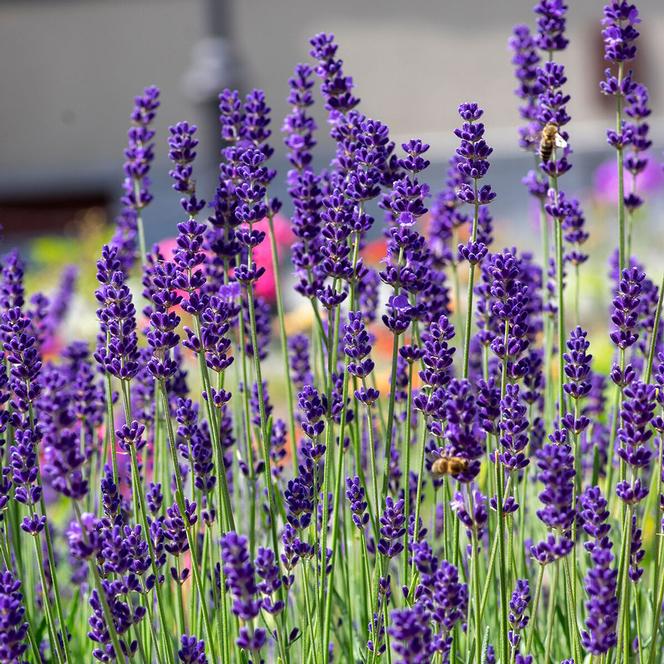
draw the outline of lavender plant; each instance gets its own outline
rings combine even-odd
[[[533,152],[524,184],[538,207],[542,248],[538,254],[494,247],[489,170],[491,120],[474,101],[461,104],[457,147],[438,193],[423,181],[429,145],[416,138],[396,146],[386,125],[365,115],[331,33],[310,39],[311,63],[297,65],[287,87],[291,111],[281,125],[291,167],[285,175],[294,241],[288,262],[280,259],[275,223],[282,204],[269,193],[274,180],[271,111],[262,90],[219,94],[222,162],[207,205],[194,181],[198,129],[184,120],[160,138],[151,126],[161,99],[155,87],[136,97],[125,157],[122,208],[112,241],[99,250],[96,293],[98,336],[46,352],[65,322],[76,285],[76,269],[67,267],[53,296],[25,293],[23,261],[15,250],[2,257],[0,294],[0,662],[258,663],[407,662],[646,664],[661,662],[664,645],[664,348],[660,326],[663,292],[647,276],[636,255],[635,212],[646,204],[637,180],[651,157],[649,92],[625,66],[636,57],[638,9],[624,0],[608,3],[599,25],[609,66],[600,90],[616,99],[616,125],[607,138],[617,154],[616,255],[612,257],[613,288],[606,335],[614,356],[607,376],[589,350],[596,342],[581,321],[580,275],[592,231],[580,202],[563,191],[561,178],[573,167],[565,68],[554,59],[567,47],[567,7],[562,0],[542,0],[535,6],[535,29],[519,24],[509,40],[517,81],[520,147]],[[149,177],[156,151],[167,147],[182,213],[173,254],[144,246],[142,213],[152,199]],[[323,170],[315,159],[317,86],[328,121],[335,155]],[[272,343],[271,305],[259,295],[267,267],[257,257],[264,241],[270,242],[279,343]],[[290,330],[291,283],[312,325]],[[382,231],[386,253],[379,270],[363,250]],[[284,366],[279,377],[269,370],[274,353]]]

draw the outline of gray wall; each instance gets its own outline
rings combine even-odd
[[[0,0],[0,197],[22,192],[36,196],[55,191],[78,191],[100,186],[114,197],[120,192],[122,154],[133,95],[152,82],[163,89],[163,105],[158,117],[159,141],[155,188],[160,195],[146,216],[151,236],[161,235],[177,215],[176,197],[167,193],[165,126],[183,118],[198,123],[207,139],[201,149],[203,160],[211,165],[216,157],[215,115],[212,103],[203,104],[192,95],[192,55],[213,30],[213,0]],[[220,28],[231,33],[244,87],[264,87],[274,110],[277,129],[286,111],[286,84],[295,63],[308,59],[308,37],[321,30],[335,32],[348,73],[355,77],[363,111],[388,123],[396,137],[423,135],[433,143],[433,156],[442,160],[452,150],[457,104],[472,99],[485,106],[489,141],[497,148],[495,157],[516,158],[514,81],[506,41],[515,22],[533,23],[532,0],[258,0],[232,0]],[[602,70],[599,24],[603,2],[599,0],[570,0],[569,33],[572,43],[562,59],[569,66],[573,143],[581,151],[604,145],[604,129],[611,120],[596,87]],[[664,63],[664,4],[659,0],[639,1],[644,21],[639,45],[641,68],[652,90],[653,105],[664,104],[664,80],[654,63]],[[213,167],[199,179],[211,187]],[[661,137],[661,121],[653,121],[655,134]]]

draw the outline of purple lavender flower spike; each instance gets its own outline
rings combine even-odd
[[[261,602],[258,598],[258,589],[255,579],[255,569],[249,557],[247,538],[234,532],[228,532],[221,538],[221,552],[224,575],[233,600],[232,610],[234,614],[244,621],[251,621],[259,614],[261,607]],[[266,636],[264,629],[258,628],[251,633],[247,627],[241,627],[237,641],[237,645],[241,648],[251,651],[259,651],[264,644]]]
[[[500,405],[501,417],[499,425],[500,433],[500,443],[503,449],[500,455],[500,460],[505,468],[509,471],[517,471],[526,467],[529,462],[523,451],[528,446],[528,437],[526,433],[528,428],[527,407],[521,398],[518,385],[506,385],[506,393]]]
[[[291,377],[295,386],[299,391],[303,389],[304,385],[313,383],[313,377],[311,370],[309,356],[309,340],[307,336],[303,334],[296,334],[288,338],[288,344],[290,359]]]
[[[173,126],[169,127],[169,159],[174,163],[174,167],[169,173],[174,182],[173,189],[183,194],[180,203],[186,213],[191,217],[196,216],[205,206],[205,201],[196,197],[196,183],[192,176],[193,169],[192,164],[196,156],[195,149],[199,143],[195,136],[197,127],[186,122],[180,122]]]
[[[549,53],[556,51],[564,50],[569,42],[564,35],[566,24],[566,14],[568,7],[565,5],[564,0],[540,0],[535,7],[534,11],[537,17],[537,24],[538,30],[536,39],[538,48]]]
[[[625,398],[621,410],[621,418],[622,424],[617,434],[617,455],[632,469],[631,480],[626,479],[618,482],[616,489],[617,495],[625,502],[629,504],[636,504],[645,498],[648,492],[648,483],[646,478],[638,477],[638,473],[648,469],[653,453],[648,444],[653,434],[651,425],[656,405],[656,389],[653,385],[645,384],[637,381],[625,388],[624,393]]]
[[[590,345],[587,339],[587,333],[582,328],[577,326],[570,334],[567,344],[567,352],[562,355],[565,363],[564,371],[568,380],[564,385],[564,391],[575,402],[589,394],[592,386],[590,380],[592,355],[587,352]],[[586,429],[590,422],[589,418],[582,414],[577,417],[571,412],[564,415],[563,424],[571,433],[578,435]]]
[[[625,114],[631,119],[625,123],[625,130],[630,136],[629,152],[625,157],[625,170],[632,175],[632,188],[625,196],[624,202],[627,210],[632,214],[643,205],[643,200],[636,190],[638,176],[644,172],[648,165],[647,150],[653,145],[649,135],[649,125],[646,120],[652,114],[648,105],[649,95],[647,87],[642,84],[635,84],[626,97],[627,104],[625,108]]]
[[[284,608],[284,604],[282,600],[275,601],[273,597],[279,590],[282,584],[282,580],[277,559],[273,551],[268,548],[259,547],[255,561],[256,573],[260,580],[257,585],[257,589],[263,596],[261,605],[264,610],[273,615],[277,614]]]
[[[354,86],[352,78],[343,73],[343,61],[335,57],[339,46],[334,42],[334,34],[319,33],[309,41],[312,48],[309,54],[319,63],[314,70],[322,80],[321,87],[321,92],[325,100],[325,108],[329,111],[331,120],[336,121],[339,117],[354,108],[359,103],[359,99],[352,95],[352,90]]]
[[[128,145],[124,152],[125,159],[124,168],[125,178],[123,182],[122,210],[116,221],[116,231],[111,243],[117,250],[122,269],[128,271],[135,262],[138,246],[138,218],[142,211],[152,200],[152,194],[149,189],[149,173],[154,157],[154,144],[153,140],[155,133],[152,127],[159,104],[159,89],[153,86],[145,89],[142,95],[135,98],[135,104],[131,116],[132,126],[128,133]]]
[[[404,510],[404,500],[401,499],[395,502],[391,496],[387,496],[384,511],[380,518],[380,533],[381,537],[378,544],[378,551],[388,558],[392,558],[400,553],[403,549],[403,538],[406,532]]]
[[[602,34],[604,41],[605,53],[605,59],[613,63],[619,63],[634,59],[636,52],[636,47],[633,42],[640,36],[635,27],[640,21],[638,10],[636,6],[622,0],[616,0],[604,6],[604,17],[602,21],[603,29]]]
[[[388,632],[392,640],[392,644],[395,651],[400,657],[399,664],[424,664],[431,661],[434,652],[432,631],[429,624],[430,616],[428,611],[421,603],[417,603],[411,608],[395,610],[390,615],[391,623]]]
[[[550,442],[546,444],[537,452],[539,479],[545,486],[544,490],[539,494],[539,498],[545,507],[537,511],[537,515],[549,528],[559,531],[562,535],[567,536],[575,517],[575,509],[573,503],[573,491],[575,474],[574,463],[571,446],[567,444],[567,430],[560,429],[549,436]]]
[[[533,558],[538,564],[543,565],[550,564],[570,553],[574,546],[573,541],[564,536],[557,538],[552,534],[549,534],[544,540],[530,547],[530,553]]]
[[[352,477],[354,478],[346,477],[346,496],[349,502],[352,515],[352,519],[356,527],[363,531],[369,521],[369,514],[367,511],[368,504],[365,497],[365,489],[361,486],[359,476]]]
[[[205,654],[205,644],[203,640],[199,640],[193,635],[186,635],[186,634],[181,637],[181,647],[178,651],[178,656],[180,664],[208,664],[208,660]]]
[[[616,294],[612,302],[613,310],[611,320],[616,328],[610,335],[612,341],[619,349],[624,350],[635,344],[638,338],[636,330],[638,319],[638,311],[642,286],[646,275],[636,267],[631,267],[623,270]]]
[[[525,579],[517,579],[514,591],[510,599],[508,619],[510,624],[510,629],[508,633],[508,639],[513,651],[518,648],[521,638],[521,633],[526,627],[529,621],[529,617],[526,612],[531,600],[529,582]]]
[[[519,129],[520,140],[520,147],[527,148],[531,145],[531,138],[537,131],[538,127],[537,120],[537,105],[538,97],[541,92],[537,77],[537,70],[540,60],[535,39],[526,25],[516,25],[513,30],[512,36],[508,43],[514,54],[511,61],[515,68],[515,74],[518,84],[515,93],[523,102],[519,109],[520,116],[527,124]]]
[[[22,308],[25,303],[25,292],[23,284],[24,273],[25,267],[18,250],[14,249],[6,256],[2,271],[2,277],[0,281],[0,304],[2,307],[2,312],[5,313],[15,308]]]
[[[584,545],[590,555],[591,563],[585,579],[585,586],[588,597],[586,604],[587,615],[584,629],[581,634],[582,645],[591,654],[600,655],[609,651],[617,642],[616,628],[619,606],[618,599],[616,595],[618,570],[613,567],[612,543],[608,536],[609,532],[607,502],[598,487],[589,487],[579,496],[580,516],[584,531],[593,539]]]
[[[101,259],[97,263],[97,279],[101,285],[95,294],[100,307],[97,311],[97,317],[100,323],[100,332],[95,358],[105,373],[110,374],[122,380],[128,380],[134,377],[138,371],[138,342],[136,332],[135,308],[133,304],[131,293],[126,283],[128,275],[122,270],[118,248],[106,245],[102,249]]]
[[[21,582],[15,578],[11,571],[4,571],[0,575],[0,655],[5,662],[23,662],[23,656],[27,648],[26,637],[28,633],[28,623],[25,619],[25,609],[23,605],[23,596],[21,592]]]

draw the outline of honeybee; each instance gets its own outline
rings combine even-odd
[[[467,469],[469,465],[469,461],[465,458],[453,456],[438,456],[433,462],[431,468],[431,472],[434,477],[438,479],[447,475],[455,476],[458,475]]]
[[[568,144],[560,134],[558,124],[549,121],[542,129],[539,139],[539,144],[538,151],[541,161],[545,163],[551,160],[555,148],[564,149]]]

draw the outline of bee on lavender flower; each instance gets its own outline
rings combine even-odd
[[[462,458],[464,457],[440,455],[432,462],[431,469],[431,473],[434,478],[439,479],[447,475],[456,476],[467,470],[469,463],[468,459]]]
[[[536,136],[532,140],[534,146],[537,145],[536,149],[542,162],[546,163],[552,159],[555,149],[563,149],[567,146],[567,142],[559,132],[559,125],[553,122],[548,122]]]

